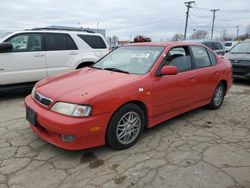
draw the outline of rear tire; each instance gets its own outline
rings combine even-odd
[[[221,83],[219,83],[216,88],[210,103],[208,106],[210,109],[215,109],[213,110],[220,108],[220,107],[222,104],[224,100],[225,92],[225,88],[223,84]]]
[[[143,111],[138,105],[131,103],[130,103],[123,106],[117,111],[115,112],[110,121],[107,130],[106,135],[106,139],[107,145],[113,149],[118,150],[120,150],[128,148],[132,146],[136,143],[140,136],[145,126],[146,121],[145,120],[145,115]]]

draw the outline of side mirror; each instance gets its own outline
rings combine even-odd
[[[163,75],[174,75],[178,74],[178,68],[175,66],[163,66],[160,72],[162,76]]]
[[[11,43],[7,42],[2,42],[4,43],[0,43],[0,53],[4,53],[11,52],[13,48],[13,45]]]

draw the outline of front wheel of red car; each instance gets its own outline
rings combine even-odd
[[[120,150],[128,148],[134,145],[137,141],[145,125],[145,116],[143,111],[138,105],[134,104],[127,104],[123,106],[112,116],[112,117],[109,123],[109,125],[107,129],[106,138],[107,145],[112,148],[118,150]]]
[[[209,106],[210,109],[218,109],[222,104],[224,99],[225,93],[225,88],[223,84],[221,83],[219,84],[218,84],[216,88],[210,103]]]

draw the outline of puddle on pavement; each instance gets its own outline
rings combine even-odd
[[[89,163],[89,168],[93,169],[96,168],[97,168],[103,165],[104,163],[104,161],[100,159],[98,159],[96,155],[95,156],[94,152],[88,152],[90,153],[85,153],[82,157],[80,161],[80,163]]]
[[[124,176],[120,176],[122,177],[117,177],[113,179],[114,183],[116,184],[120,184],[124,182],[124,180],[128,177]]]

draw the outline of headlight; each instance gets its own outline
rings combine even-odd
[[[90,106],[74,104],[62,102],[57,102],[52,106],[51,110],[55,112],[69,116],[78,117],[86,117],[90,116],[92,109],[92,107]]]
[[[31,93],[32,98],[36,98],[35,97],[36,86],[34,86]]]

